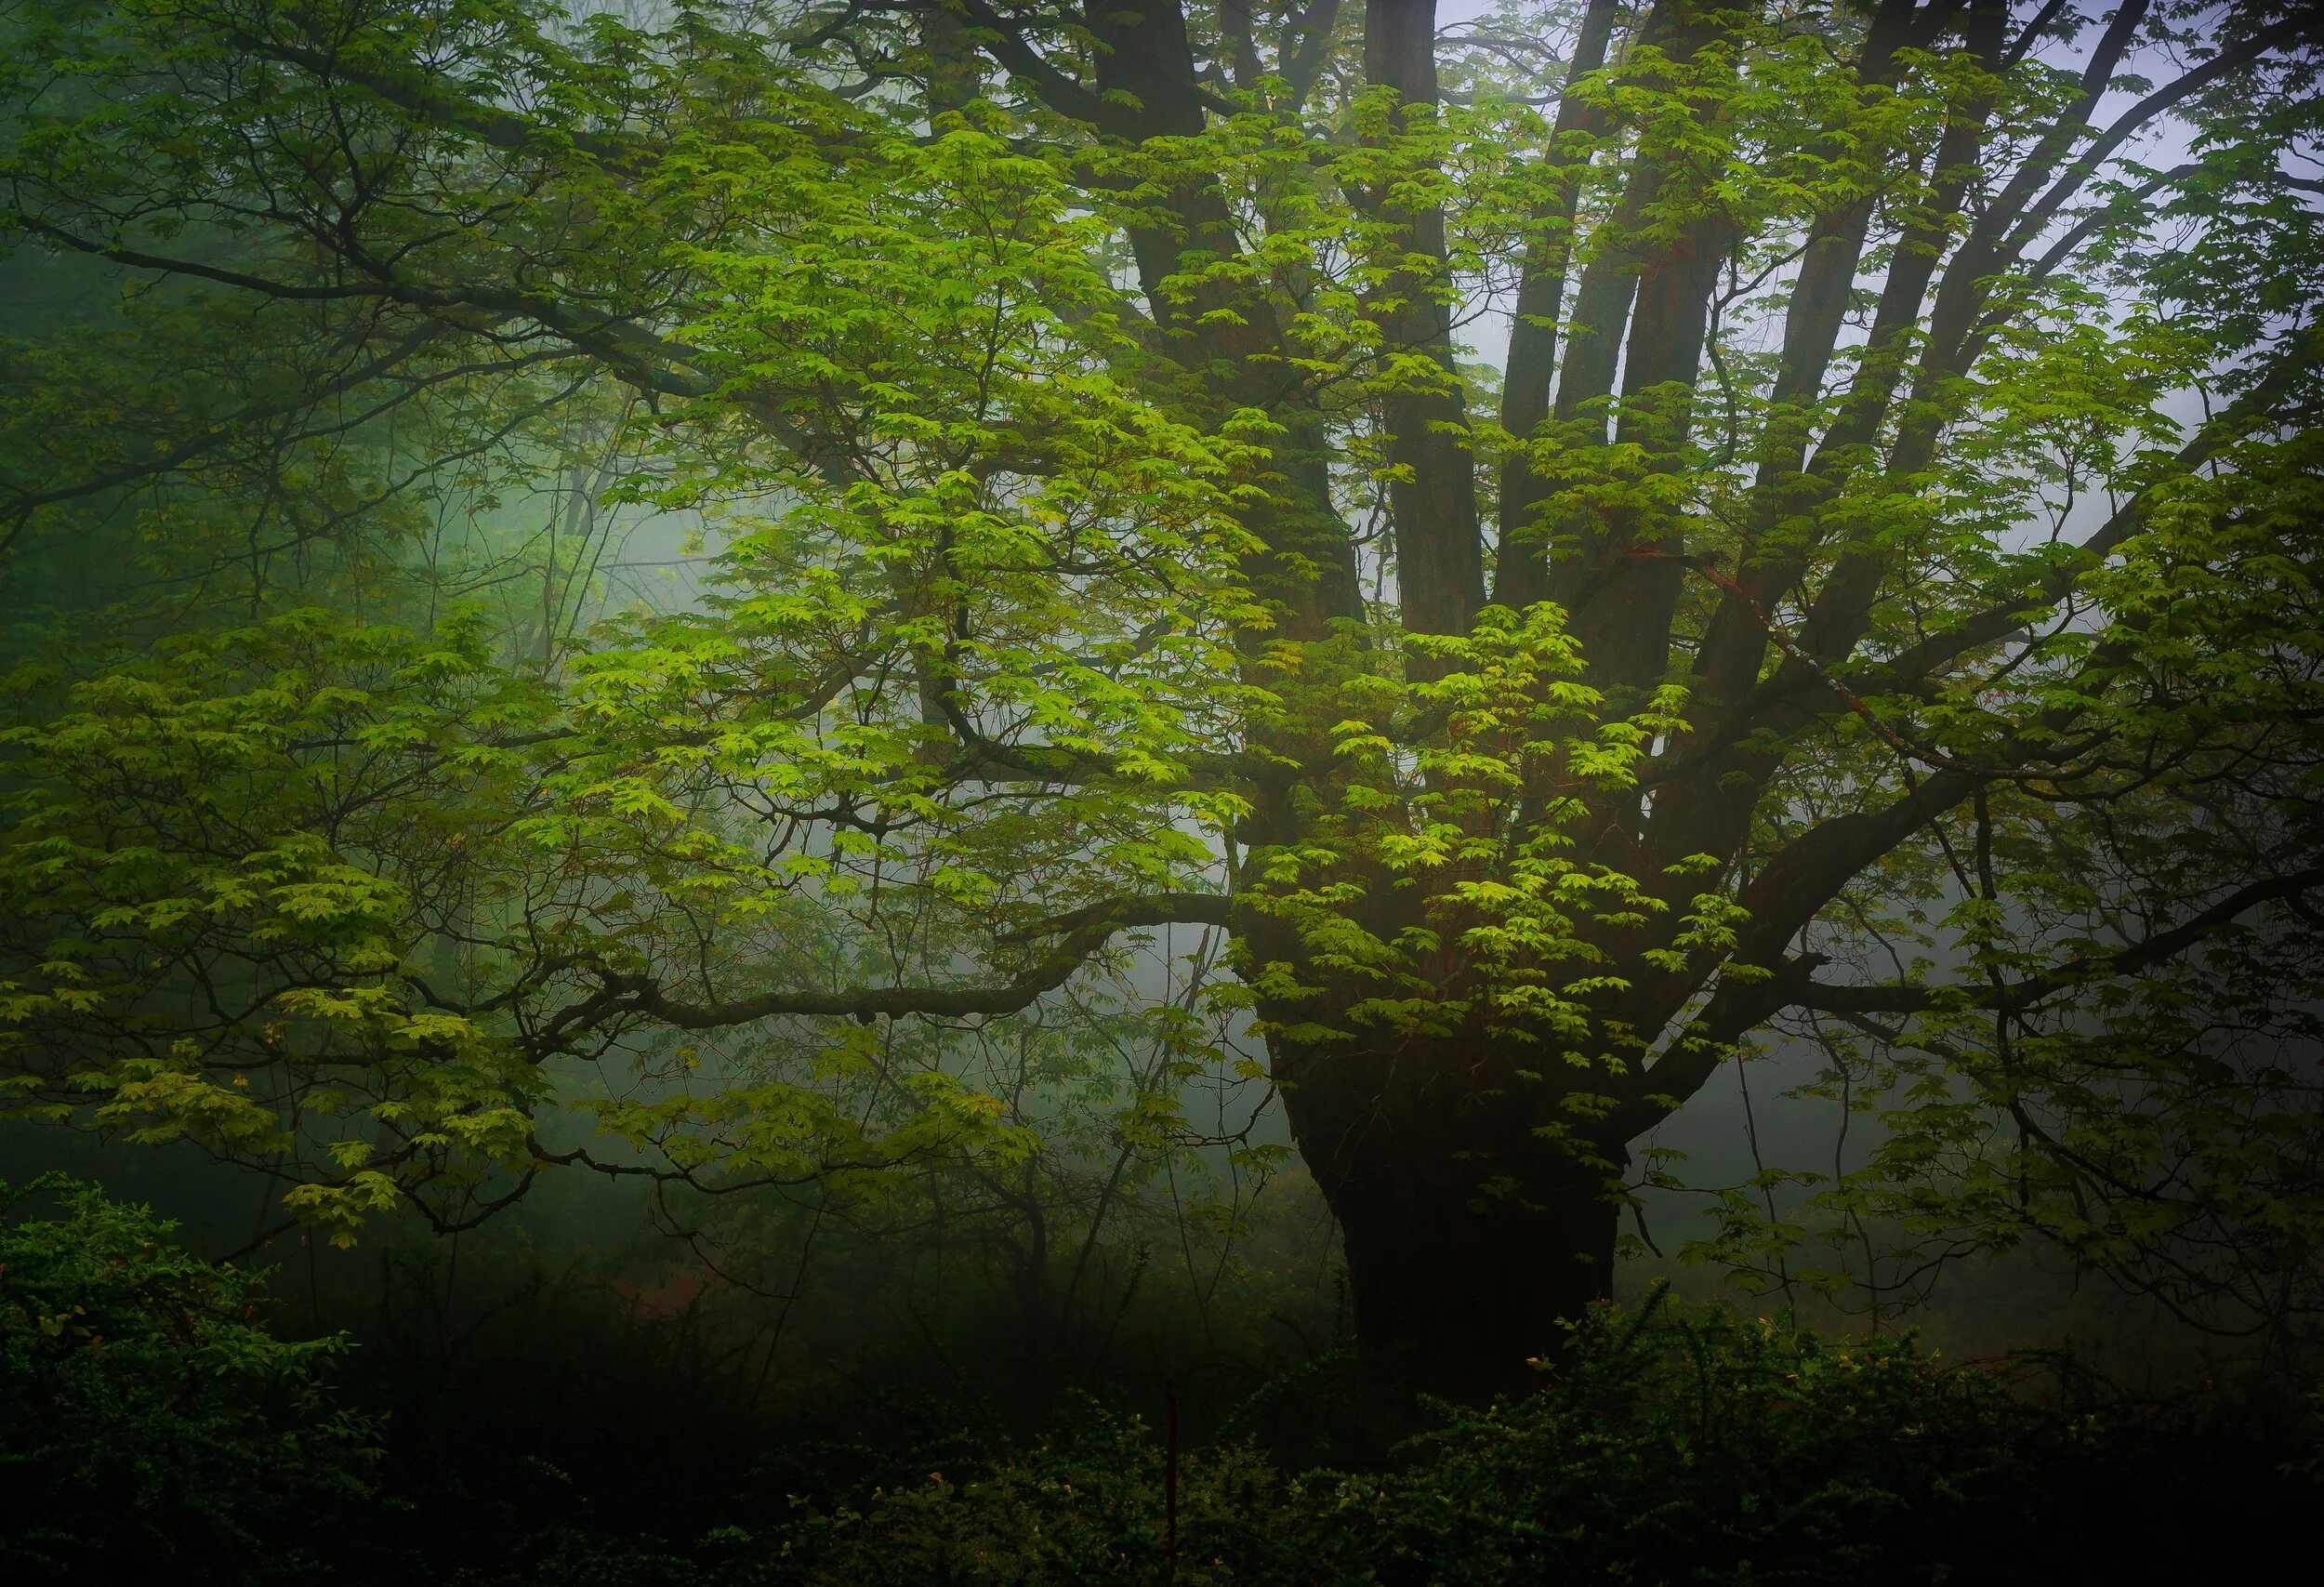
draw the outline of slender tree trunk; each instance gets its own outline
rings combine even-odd
[[[1411,632],[1441,635],[1466,633],[1485,602],[1485,592],[1473,454],[1466,434],[1468,412],[1456,364],[1446,272],[1446,225],[1441,206],[1406,211],[1383,202],[1375,212],[1398,229],[1400,252],[1426,265],[1392,275],[1375,306],[1391,346],[1424,354],[1436,366],[1436,381],[1390,392],[1383,399],[1390,462],[1396,471],[1389,486],[1402,618]],[[1434,56],[1435,0],[1370,0],[1367,9],[1366,70],[1370,83],[1394,90],[1400,102],[1393,122],[1406,131],[1434,112],[1439,92]],[[1434,678],[1446,670],[1442,661],[1415,655],[1406,665],[1412,677]]]

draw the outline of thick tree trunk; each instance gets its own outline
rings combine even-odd
[[[1359,1341],[1367,1347],[1402,1356],[1414,1381],[1434,1392],[1471,1400],[1527,1389],[1539,1380],[1531,1361],[1556,1355],[1565,1335],[1559,1326],[1610,1292],[1618,1209],[1609,1191],[1627,1156],[1618,1143],[1545,1139],[1537,1121],[1572,1117],[1532,1074],[1540,1053],[1482,1038],[1416,1042],[1388,1051],[1356,1051],[1339,1047],[1277,1052],[1275,1067],[1302,1156],[1340,1223]]]
[[[1618,1212],[1601,1176],[1575,1172],[1562,1183],[1539,1184],[1512,1194],[1487,1197],[1458,1163],[1446,1163],[1445,1175],[1431,1183],[1392,1170],[1345,1179],[1330,1200],[1340,1222],[1358,1337],[1366,1346],[1407,1355],[1416,1380],[1436,1392],[1473,1401],[1538,1385],[1537,1359],[1555,1357],[1565,1335],[1559,1325],[1610,1294]]]

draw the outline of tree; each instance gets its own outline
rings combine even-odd
[[[1624,1196],[1670,1169],[1639,1143],[1755,1042],[1802,1025],[1830,1042],[1833,1081],[1890,1104],[1875,1155],[1816,1185],[1813,1205],[1853,1228],[1886,1214],[1937,1253],[2045,1237],[2218,1327],[2280,1328],[2315,1313],[2317,1235],[2316,664],[2318,12],[2305,6],[1913,4],[1552,6],[1447,27],[1427,3],[1023,7],[977,0],[676,8],[661,26],[488,0],[55,5],[18,20],[7,220],[25,248],[99,258],[193,321],[261,327],[267,394],[98,433],[7,482],[21,536],[174,481],[259,429],[293,438],[229,484],[266,505],[315,494],[299,463],[354,403],[383,452],[457,467],[460,436],[627,393],[641,404],[614,500],[711,514],[720,581],[702,608],[617,624],[555,674],[283,615],[162,660],[23,698],[8,857],[14,1082],[28,1104],[281,1154],[287,1127],[229,1081],[278,1069],[364,1125],[293,1198],[325,1222],[429,1192],[583,1160],[534,1128],[557,1062],[788,1025],[830,1056],[807,1078],[605,1101],[602,1125],[698,1184],[823,1183],[993,1137],[989,1098],[928,1072],[884,1131],[838,1099],[887,1022],[1006,1020],[1169,921],[1232,932],[1235,975],[1301,1153],[1340,1223],[1360,1332],[1466,1392],[1509,1382],[1610,1280]],[[1499,305],[1509,339],[1498,371],[1467,350]],[[183,744],[221,745],[231,769],[191,769]],[[1765,1236],[1730,1198],[1730,1248]]]

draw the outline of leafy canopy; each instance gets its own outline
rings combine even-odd
[[[293,1210],[338,1237],[408,1199],[453,1227],[567,1162],[710,1186],[874,1185],[899,1163],[1033,1151],[1030,1122],[893,1023],[1027,1020],[1169,923],[1233,933],[1233,971],[1160,1028],[1188,1071],[1231,1072],[1247,1012],[1327,1196],[1362,1177],[1341,1148],[1476,1164],[1460,1196],[1522,1202],[1573,1176],[1632,1191],[1679,1172],[1641,1138],[1773,1031],[1822,1043],[1826,1091],[1883,1116],[1868,1154],[1733,1188],[1713,1253],[1789,1279],[1794,1246],[1898,1232],[1904,1287],[1941,1256],[2043,1236],[2225,1327],[2269,1327],[2314,1310],[2317,788],[2316,13],[2283,6],[1553,6],[1441,28],[1427,7],[678,7],[656,25],[496,0],[58,0],[7,17],[9,269],[86,274],[76,316],[12,337],[0,478],[14,591],[83,534],[117,565],[27,628],[10,683],[0,1005],[10,1105],[281,1164]],[[489,526],[548,481],[567,503],[696,525],[699,585],[661,604],[599,598],[571,549],[443,550],[446,521]],[[543,1126],[577,1085],[609,1147]],[[1379,1118],[1429,1121],[1400,1145],[1363,1135]]]

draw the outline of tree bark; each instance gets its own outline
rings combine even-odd
[[[1381,328],[1392,348],[1423,353],[1435,368],[1433,380],[1391,391],[1382,399],[1393,478],[1389,486],[1403,622],[1412,632],[1452,636],[1468,632],[1485,599],[1473,453],[1467,433],[1467,402],[1454,357],[1446,272],[1446,229],[1443,208],[1432,205],[1413,212],[1382,203],[1377,212],[1396,228],[1399,251],[1425,265],[1396,271],[1379,293]],[[1434,113],[1439,91],[1434,58],[1435,0],[1370,0],[1367,9],[1366,68],[1369,83],[1394,90],[1399,101],[1393,119],[1398,132]],[[1414,655],[1407,664],[1412,676],[1434,678],[1446,670],[1440,659]]]
[[[1526,447],[1548,417],[1561,314],[1575,245],[1574,231],[1583,172],[1608,121],[1603,108],[1576,95],[1575,82],[1603,69],[1621,7],[1614,0],[1590,0],[1566,73],[1546,165],[1554,175],[1551,193],[1531,217],[1536,233],[1528,244],[1511,329],[1500,415],[1501,426],[1512,443],[1501,468],[1499,533],[1493,599],[1521,608],[1545,593],[1548,563],[1546,550],[1531,534],[1531,521],[1547,487],[1533,469]]]
[[[1274,1061],[1298,1146],[1340,1225],[1358,1338],[1364,1347],[1394,1356],[1412,1382],[1433,1392],[1472,1402],[1532,1387],[1538,1376],[1531,1363],[1559,1352],[1565,1322],[1611,1292],[1618,1205],[1614,1194],[1628,1156],[1619,1143],[1555,1127],[1588,1113],[1565,1106],[1573,1097],[1533,1075],[1539,1049],[1477,1034],[1357,1050],[1344,1044],[1301,1050],[1279,1043]]]
[[[1521,1393],[1538,1382],[1535,1362],[1555,1357],[1565,1336],[1561,1325],[1611,1294],[1618,1207],[1606,1194],[1604,1178],[1574,1168],[1563,1181],[1538,1184],[1521,1196],[1486,1197],[1447,1162],[1424,1178],[1381,1163],[1340,1176],[1329,1199],[1341,1227],[1358,1337],[1365,1346],[1405,1356],[1419,1384],[1453,1398],[1479,1402],[1499,1393]]]

